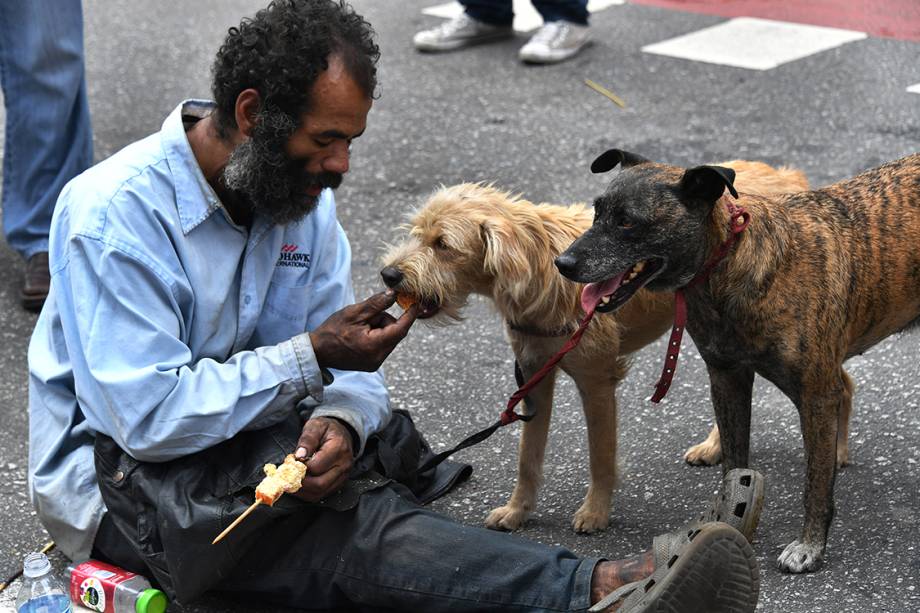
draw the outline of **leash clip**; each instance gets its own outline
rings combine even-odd
[[[524,415],[514,412],[513,408],[508,408],[500,414],[500,423],[502,427],[519,420],[525,422],[529,421],[535,416],[532,414],[528,415]]]

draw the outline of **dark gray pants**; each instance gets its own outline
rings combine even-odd
[[[272,507],[260,507],[218,545],[211,545],[212,538],[252,503],[252,489],[261,480],[264,462],[276,463],[295,445],[303,423],[295,414],[266,430],[248,431],[203,452],[161,464],[138,462],[123,452],[109,437],[97,436],[95,454],[97,475],[108,511],[96,538],[94,555],[157,581],[173,597],[186,603],[206,592],[223,592],[240,599],[306,609],[437,611],[575,611],[589,607],[591,575],[598,559],[580,559],[568,550],[541,545],[515,536],[460,524],[420,505],[443,494],[469,473],[469,466],[450,462],[419,472],[433,454],[406,412],[395,411],[387,427],[370,438],[347,486],[321,503],[308,504],[285,495]]]
[[[421,611],[579,611],[589,606],[591,576],[598,559],[580,559],[566,549],[545,546],[516,536],[464,525],[417,505],[401,495],[402,485],[390,484],[364,493],[356,507],[343,511],[311,507],[267,527],[259,545],[251,549],[230,576],[216,585],[214,591],[233,598],[250,600],[256,605],[275,604],[293,608],[318,609]],[[104,521],[95,544],[94,554],[126,568],[144,572],[144,564],[110,521]]]

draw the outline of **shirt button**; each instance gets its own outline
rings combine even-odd
[[[247,305],[249,305],[251,301],[251,297],[250,295],[246,295],[244,298],[244,303]]]
[[[119,470],[118,470],[114,472],[113,479],[116,484],[117,483],[121,482],[124,478],[125,475],[123,471]]]

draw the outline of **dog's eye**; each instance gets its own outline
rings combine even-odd
[[[618,228],[622,230],[629,230],[635,227],[636,223],[634,219],[632,219],[621,213],[615,217],[615,222]]]
[[[445,250],[449,248],[442,236],[437,237],[433,243],[433,247],[437,250]]]

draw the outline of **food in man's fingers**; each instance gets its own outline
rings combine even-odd
[[[397,293],[397,302],[400,307],[404,310],[408,310],[412,305],[417,303],[419,301],[413,296],[408,294],[402,293]]]
[[[294,493],[298,491],[306,474],[307,468],[306,464],[296,460],[292,454],[288,454],[281,465],[265,464],[263,468],[266,476],[257,487],[255,495],[256,499],[262,503],[272,506],[283,493]]]

